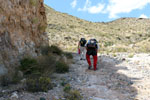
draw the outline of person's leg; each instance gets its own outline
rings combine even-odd
[[[97,55],[94,55],[93,57],[94,61],[93,66],[94,66],[94,70],[98,69],[97,68]]]
[[[89,65],[89,70],[91,67],[90,55],[86,54],[86,58]]]
[[[86,55],[86,50],[84,46],[83,51],[83,58],[85,61]]]
[[[80,47],[80,57],[81,61],[83,59],[82,55],[83,57],[83,47]]]

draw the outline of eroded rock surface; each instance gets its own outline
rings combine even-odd
[[[0,75],[4,74],[10,71],[12,71],[12,68],[18,64],[18,60],[24,56],[26,55],[37,56],[39,53],[39,48],[41,45],[46,44],[47,39],[46,38],[46,34],[44,34],[44,33],[46,26],[46,22],[45,9],[43,5],[43,0],[0,0]]]

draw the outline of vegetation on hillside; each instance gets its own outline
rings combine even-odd
[[[52,88],[53,86],[53,84],[51,82],[51,78],[52,74],[56,72],[57,73],[65,73],[69,71],[69,65],[71,61],[70,61],[72,58],[72,54],[68,52],[63,52],[61,49],[54,45],[50,45],[52,46],[47,46],[41,47],[41,55],[35,58],[31,57],[32,56],[27,56],[20,60],[20,66],[15,68],[17,68],[16,73],[9,75],[10,74],[2,76],[1,82],[2,82],[1,86],[7,86],[11,84],[17,84],[21,81],[19,80],[25,79],[24,83],[26,84],[25,89],[32,92],[44,91],[45,92]],[[22,75],[18,74],[20,70],[21,74],[22,72]]]
[[[89,22],[64,13],[60,13],[45,5],[47,17],[48,25],[46,30],[48,34],[50,39],[49,43],[51,44],[55,44],[62,48],[62,49],[72,51],[76,51],[77,45],[78,42],[81,37],[85,37],[86,39],[95,38],[98,40],[101,49],[99,50],[102,52],[148,52],[150,51],[150,47],[146,46],[150,43],[150,19],[134,18],[121,18],[114,21],[105,23],[106,22],[99,22],[93,23],[95,22]],[[144,46],[143,43],[147,43]]]

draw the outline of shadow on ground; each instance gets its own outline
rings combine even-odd
[[[125,66],[118,66],[118,64],[123,63],[124,60],[125,62],[125,59],[119,59],[119,60],[116,58],[104,55],[101,56],[99,56],[98,65],[97,64],[98,69],[96,73],[98,76],[100,73],[100,77],[103,79],[105,79],[104,82],[108,89],[110,89],[118,93],[118,96],[119,100],[135,100],[137,93],[137,89],[132,86],[135,80],[140,80],[136,78],[129,77],[121,73],[119,73],[119,70],[124,70],[128,71],[127,67]]]
[[[78,61],[83,64],[80,66],[84,67],[84,66],[86,67],[82,70],[85,70],[85,73],[88,74],[89,80],[88,82],[87,80],[88,87],[85,86],[85,87],[81,89],[85,91],[83,92],[88,92],[85,94],[89,94],[90,97],[91,95],[99,98],[103,98],[103,100],[135,100],[137,95],[137,90],[136,88],[132,86],[135,80],[141,80],[139,79],[130,77],[124,74],[119,72],[121,70],[128,71],[127,67],[125,66],[120,66],[118,65],[122,63],[126,60],[124,59],[119,59],[112,57],[104,55],[100,55],[98,58],[98,62],[97,66],[98,70],[96,71],[86,69],[88,68],[87,62],[85,61]],[[91,100],[100,100],[96,98]],[[75,57],[75,55],[78,56],[78,54],[73,54]],[[84,74],[84,71],[83,72]],[[114,95],[116,96],[113,96]]]

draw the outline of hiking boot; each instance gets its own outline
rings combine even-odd
[[[91,66],[89,66],[88,69],[91,69]]]
[[[82,58],[79,59],[82,60]]]
[[[95,71],[99,69],[97,68],[95,69],[93,70]]]

